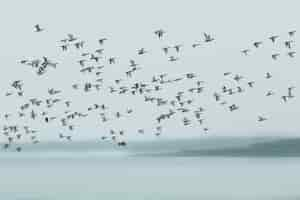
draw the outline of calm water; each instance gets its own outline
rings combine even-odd
[[[109,145],[97,143],[41,144],[26,148],[23,153],[5,152],[0,152],[0,199],[7,200],[114,200],[122,199],[135,200],[211,199],[300,199],[300,139],[232,138],[215,139],[143,142],[132,143],[126,149],[114,148]]]

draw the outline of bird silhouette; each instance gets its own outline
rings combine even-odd
[[[35,32],[40,32],[44,30],[45,29],[41,28],[39,24],[37,24],[33,27],[35,28]]]
[[[276,35],[273,36],[269,37],[270,40],[274,43],[275,43],[276,39],[280,37]]]
[[[210,34],[204,33],[204,37],[205,37],[204,41],[207,42],[211,42],[215,40]]]
[[[154,30],[155,36],[156,34],[158,38],[161,39],[166,32],[164,30],[160,29],[155,31]]]

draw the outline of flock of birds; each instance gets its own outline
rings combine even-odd
[[[139,96],[145,103],[154,105],[152,107],[164,107],[165,112],[161,113],[153,119],[155,124],[152,133],[157,136],[162,135],[164,122],[168,121],[176,117],[180,118],[184,127],[195,125],[199,126],[204,133],[208,133],[210,129],[205,123],[206,119],[205,117],[206,109],[195,102],[195,99],[205,90],[206,82],[202,80],[199,80],[199,76],[193,72],[182,74],[176,77],[171,77],[166,73],[156,74],[149,80],[131,81],[138,71],[142,71],[142,66],[133,59],[128,60],[128,68],[122,77],[113,80],[113,84],[108,87],[104,86],[105,80],[103,77],[104,71],[107,65],[114,65],[118,63],[119,57],[110,56],[106,58],[104,46],[108,39],[104,38],[97,39],[99,48],[92,51],[86,51],[85,46],[86,42],[72,34],[68,34],[67,36],[59,41],[59,49],[65,53],[73,49],[80,53],[80,57],[75,61],[79,68],[78,72],[88,80],[82,83],[73,83],[70,87],[71,90],[82,92],[86,94],[92,91],[122,96],[123,95]],[[3,116],[6,123],[2,129],[2,134],[5,138],[2,147],[4,150],[11,149],[19,152],[22,151],[22,138],[29,138],[32,144],[36,144],[40,142],[39,135],[39,131],[31,127],[27,124],[15,124],[11,125],[10,120],[13,116],[20,118],[28,118],[28,120],[40,120],[40,122],[45,124],[56,123],[60,125],[62,132],[57,133],[57,138],[61,140],[72,141],[73,133],[81,119],[93,116],[99,117],[100,122],[105,123],[109,121],[116,120],[134,115],[135,111],[134,108],[127,108],[121,111],[113,111],[108,104],[96,103],[89,105],[84,111],[76,111],[73,107],[71,99],[64,99],[59,96],[64,92],[60,89],[52,88],[47,89],[48,96],[44,98],[24,98],[24,81],[20,80],[16,80],[11,83],[10,90],[5,93],[6,97],[12,96],[23,97],[25,102],[18,106],[17,111],[13,113],[5,113]],[[218,91],[213,92],[212,99],[219,105],[225,108],[230,112],[234,112],[240,108],[240,106],[227,100],[227,96],[238,95],[249,89],[255,88],[256,84],[254,80],[247,80],[240,74],[235,74],[231,72],[224,72],[223,76],[231,80],[234,84],[223,84]],[[45,56],[41,58],[20,60],[20,64],[30,67],[38,76],[42,76],[50,70],[55,70],[60,64]],[[99,139],[104,141],[108,140],[119,146],[126,146],[128,142],[124,139],[125,131],[119,128],[112,128],[105,134],[100,136]],[[178,44],[174,45],[166,46],[161,47],[161,52],[170,63],[176,62],[180,59],[179,54],[183,48],[183,44]],[[192,84],[187,90],[179,90],[170,98],[163,98],[156,94],[173,84],[187,82]],[[248,48],[240,51],[242,55],[248,56],[256,49],[260,48],[267,41],[276,44],[280,36],[274,35],[269,37],[266,41],[257,41],[253,43],[253,49]],[[294,50],[296,31],[291,31],[287,33],[289,39],[283,43],[289,57],[294,58],[296,54]],[[210,34],[204,32],[202,41],[195,42],[189,46],[193,49],[215,42],[215,38]],[[282,102],[286,103],[295,97],[293,93],[295,86],[288,86],[285,94],[281,95]],[[166,34],[166,30],[158,29],[152,34],[159,40],[163,40]],[[62,114],[54,114],[50,111],[59,105],[64,107]],[[147,55],[150,51],[145,48],[141,48],[137,50],[137,56]],[[34,31],[37,33],[47,31],[38,24],[34,26]],[[260,123],[269,119],[261,114],[256,121]],[[282,55],[279,53],[274,53],[270,55],[273,60],[277,60]],[[145,129],[139,127],[136,131],[137,134],[145,134]],[[272,96],[276,92],[271,90],[266,92],[265,96]],[[272,79],[272,73],[266,72],[265,79]]]

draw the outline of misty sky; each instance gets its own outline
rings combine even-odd
[[[77,62],[80,54],[74,50],[63,53],[59,47],[59,40],[64,39],[69,32],[87,42],[84,47],[87,51],[99,48],[97,40],[103,37],[109,38],[105,47],[105,55],[117,57],[117,65],[105,65],[105,72],[103,76],[106,86],[112,84],[114,79],[125,77],[124,73],[129,67],[129,60],[134,59],[143,67],[133,79],[137,81],[150,81],[152,76],[162,73],[168,73],[170,77],[177,77],[189,72],[193,72],[199,75],[198,80],[206,81],[204,93],[197,98],[198,105],[207,108],[206,119],[206,126],[210,128],[209,134],[214,136],[233,135],[255,136],[260,135],[299,135],[300,126],[299,119],[300,110],[299,87],[294,92],[296,97],[286,104],[282,104],[281,96],[286,94],[289,86],[300,86],[300,72],[298,55],[293,59],[286,56],[287,50],[282,43],[288,39],[288,31],[300,29],[297,21],[300,17],[299,11],[300,3],[295,0],[276,1],[262,0],[235,0],[219,1],[215,0],[205,1],[199,0],[181,1],[167,0],[161,1],[157,0],[147,1],[141,0],[119,1],[114,0],[76,1],[59,0],[43,1],[34,0],[20,1],[12,0],[0,2],[0,12],[1,34],[0,41],[1,71],[0,88],[2,93],[0,109],[3,126],[3,113],[15,111],[24,99],[13,97],[4,97],[5,92],[10,90],[11,81],[20,79],[24,81],[25,98],[38,97],[47,97],[47,89],[51,87],[64,90],[60,97],[74,101],[73,108],[84,110],[92,103],[107,104],[114,111],[125,111],[127,107],[135,109],[134,115],[127,118],[104,125],[95,117],[81,120],[75,134],[78,139],[101,136],[113,127],[127,130],[129,137],[147,138],[149,136],[138,136],[133,130],[144,128],[151,136],[156,124],[154,119],[162,111],[154,106],[143,102],[143,97],[107,95],[107,92],[84,95],[71,89],[72,84],[86,79],[78,72],[80,68]],[[256,88],[246,90],[244,94],[232,97],[229,101],[238,104],[242,109],[232,113],[216,104],[212,96],[213,92],[229,81],[222,76],[227,71],[244,76],[246,80],[253,80],[257,82]],[[182,126],[181,117],[167,121],[164,126],[165,137],[177,137],[204,136],[198,125],[187,128]],[[29,66],[19,64],[20,59],[33,59],[47,56],[52,60],[59,62],[57,69],[50,69],[44,76],[37,76]],[[41,126],[39,122],[26,121],[39,130],[42,138],[57,138],[58,132],[63,132],[58,125]],[[161,50],[163,46],[183,44],[179,62],[169,63]],[[186,83],[168,87],[158,94],[170,98],[178,91],[196,83],[188,81]],[[217,41],[202,46],[196,49],[191,48],[191,43],[203,40],[203,31],[211,34]],[[167,32],[163,40],[159,41],[152,32],[161,28]],[[275,46],[267,38],[274,34],[281,36]],[[142,47],[150,51],[148,55],[138,57],[137,50]],[[257,115],[265,115],[269,120],[262,124],[257,123]],[[39,33],[34,33],[34,24],[40,24],[46,31]],[[263,47],[255,50],[252,44],[255,41],[264,41]],[[246,48],[254,49],[248,57],[243,56],[240,51]],[[277,61],[271,60],[271,54],[277,52],[282,54]],[[264,94],[269,90],[274,90],[276,95],[267,99]],[[271,80],[264,80],[265,72],[270,72],[274,75]],[[299,51],[296,45],[293,50]]]

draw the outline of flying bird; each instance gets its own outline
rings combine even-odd
[[[181,50],[179,49],[184,45],[175,45],[174,47],[177,53]]]
[[[210,34],[204,33],[205,40],[203,41],[207,42],[211,42],[215,40]]]
[[[39,24],[37,24],[33,27],[35,28],[35,32],[40,32],[44,30],[45,29],[41,28]]]
[[[253,45],[257,48],[261,47],[259,46],[262,45],[262,42],[260,41],[258,42],[254,42]]]
[[[292,47],[293,40],[288,40],[290,41],[285,41],[284,43],[286,47],[286,48],[291,49]]]
[[[268,38],[273,42],[274,44],[275,42],[275,41],[278,37],[279,39],[279,36],[275,35]]]
[[[168,45],[167,47],[163,47],[162,49],[166,55],[167,53],[168,55],[168,51],[170,47]]]
[[[178,60],[179,58],[178,57],[170,56],[169,59],[169,61],[173,62]]]
[[[297,30],[292,30],[294,31],[289,31],[288,33],[290,37],[293,37],[295,35],[296,31]]]
[[[274,54],[272,54],[272,58],[273,60],[277,60],[277,58],[281,55],[278,53]]]
[[[99,44],[102,45],[105,43],[103,42],[107,40],[107,38],[106,38],[102,38],[98,40]]]
[[[245,55],[247,56],[250,51],[250,49],[247,49],[240,51]]]
[[[261,122],[268,120],[267,119],[267,118],[260,116],[258,116],[258,121]]]
[[[158,36],[159,39],[163,37],[163,36],[166,32],[164,30],[160,29],[155,31],[154,30],[154,34]]]
[[[192,47],[195,48],[199,46],[201,46],[201,43],[194,43],[193,42]]]
[[[294,58],[296,53],[295,51],[290,51],[292,52],[288,52],[287,55],[292,58]]]
[[[68,38],[67,40],[70,42],[72,42],[78,39],[72,34],[67,34]]]
[[[268,79],[272,78],[272,77],[271,73],[267,72],[265,78]]]

